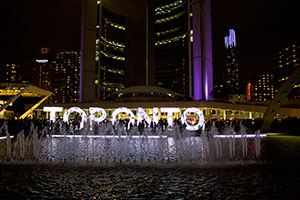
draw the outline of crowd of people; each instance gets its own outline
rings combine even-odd
[[[39,132],[46,127],[50,130],[59,129],[57,122],[60,121],[65,124],[65,128],[68,130],[72,129],[75,130],[80,130],[80,120],[72,120],[68,123],[62,122],[62,118],[53,123],[48,120],[44,119],[26,119],[24,120],[7,120],[8,130],[11,135],[15,135],[24,130],[25,135],[28,135],[32,124]],[[226,127],[233,127],[235,132],[239,132],[241,125],[245,127],[247,133],[253,133],[261,128],[262,123],[262,119],[230,119],[226,120],[220,119],[210,119],[205,121],[204,127],[206,132],[210,130],[212,126],[215,126],[220,133]],[[146,127],[150,127],[154,133],[158,129],[161,131],[165,131],[169,127],[168,123],[166,119],[160,119],[157,124],[152,122],[149,124],[144,120],[138,124],[130,124],[128,119],[123,119],[114,124],[109,120],[105,120],[100,123],[106,124],[110,123],[113,128],[118,125],[122,125],[128,130],[135,128],[139,133],[143,133]],[[295,135],[300,135],[300,133],[297,125],[300,123],[300,119],[296,118],[289,118],[285,119],[274,119],[271,130],[273,132],[280,132],[287,133]],[[173,126],[178,126],[181,131],[185,130],[186,126],[185,124],[182,124],[180,119],[174,119]],[[1,128],[5,120],[0,120],[0,126]],[[200,129],[197,132],[199,135],[204,130]],[[6,134],[2,131],[0,134],[0,136],[4,136]]]

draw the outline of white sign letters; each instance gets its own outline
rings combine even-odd
[[[190,131],[195,131],[199,129],[204,126],[204,116],[202,112],[198,108],[190,107],[183,112],[181,116],[181,123],[186,126],[186,129]],[[137,109],[137,125],[144,119],[149,126],[151,123],[151,121],[156,124],[158,124],[159,118],[159,108],[155,107],[153,108],[153,112],[152,121],[143,108],[139,107]],[[89,107],[89,123],[97,122],[98,123],[103,121],[106,119],[107,115],[106,111],[102,108],[96,107]],[[69,117],[71,113],[75,112],[81,115],[82,119],[80,125],[80,130],[84,125],[88,119],[86,112],[82,109],[78,107],[71,107],[64,113],[63,118],[63,122],[69,123]],[[117,120],[117,116],[121,113],[126,113],[129,117],[129,125],[135,123],[135,116],[133,112],[129,109],[125,107],[120,107],[113,111],[110,121],[114,124]],[[180,112],[180,108],[174,107],[164,107],[160,108],[160,112],[167,113],[167,118],[168,126],[173,126],[173,114]],[[64,111],[62,107],[44,107],[42,111],[50,113],[50,121],[55,122],[55,113]],[[190,113],[195,113],[198,117],[198,121],[196,125],[192,125],[187,122],[187,115]],[[100,117],[96,117],[96,113],[100,113],[101,115]]]

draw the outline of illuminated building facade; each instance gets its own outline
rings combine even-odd
[[[106,100],[107,95],[126,87],[142,85],[154,85],[166,88],[193,98],[195,100],[212,100],[211,94],[213,87],[211,24],[210,0],[170,0],[162,1],[158,0],[124,1],[111,1],[105,0],[99,1],[89,0],[83,2],[82,43],[81,77],[80,86],[80,102],[94,102],[98,100]]]
[[[246,95],[247,101],[259,101],[259,102],[272,100],[274,97],[275,92],[274,87],[274,75],[270,73],[263,73],[256,75],[256,76],[255,80],[250,83],[247,84],[246,89]]]
[[[185,95],[189,96],[189,42],[188,32],[189,28],[188,17],[188,2],[179,0],[169,1],[159,1],[155,1],[155,54],[156,68],[155,72],[156,84],[161,87],[168,88]]]
[[[95,72],[96,76],[95,81],[95,96],[101,99],[105,100],[106,96],[125,87],[125,32],[126,18],[120,15],[114,13],[105,8],[102,4],[98,3],[97,6],[96,46],[96,65]]]
[[[238,91],[239,87],[239,75],[237,58],[236,53],[236,37],[235,32],[233,29],[229,29],[229,36],[227,36],[224,38],[225,42],[225,62],[224,79],[225,85],[227,89],[233,93],[235,93]]]
[[[53,77],[53,72],[52,59],[50,55],[49,54],[48,48],[43,48],[41,51],[41,53],[35,61],[34,65],[33,76],[33,84],[36,86],[45,90],[52,91]]]
[[[155,7],[155,75],[156,85],[170,89],[185,95],[191,97],[195,100],[213,100],[211,95],[213,88],[212,50],[211,29],[211,16],[210,1],[188,0],[171,0],[165,1],[155,0]]]
[[[5,83],[21,83],[22,81],[22,70],[20,64],[18,64],[15,62],[8,62],[4,64],[1,64],[0,73],[1,71],[0,78],[0,82]]]
[[[281,51],[277,52],[274,57],[274,61],[275,89],[275,93],[279,89],[281,85],[285,82],[294,70],[299,66],[300,62],[300,45],[293,44],[286,48]],[[299,85],[295,85],[293,90],[290,94],[289,97],[295,98],[299,98],[300,96],[300,85],[298,84]]]
[[[59,51],[53,59],[52,64],[54,69],[53,78],[53,84],[52,89],[53,93],[53,103],[75,103],[79,102],[79,91],[80,69],[80,52],[76,51]]]

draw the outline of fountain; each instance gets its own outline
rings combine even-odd
[[[73,124],[68,125],[61,120],[57,120],[55,124],[51,127],[46,126],[42,129],[38,129],[32,122],[29,133],[26,137],[23,130],[15,136],[11,136],[8,130],[8,126],[5,121],[0,129],[0,161],[4,162],[8,161],[63,162],[72,163],[180,163],[197,162],[202,164],[219,161],[228,161],[249,160],[260,159],[260,147],[261,137],[266,136],[257,131],[253,134],[247,134],[245,127],[241,123],[238,135],[232,126],[225,125],[224,129],[220,130],[213,124],[208,131],[204,131],[200,134],[194,131],[189,131],[177,123],[173,126],[146,126],[144,122],[136,126],[129,126],[121,121],[117,121],[114,125],[109,121],[102,122],[86,123],[84,127],[80,131]]]

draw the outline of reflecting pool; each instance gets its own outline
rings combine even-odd
[[[36,164],[38,163],[20,164],[4,163],[0,164],[0,199],[299,199],[299,184],[300,180],[296,168],[270,163],[257,162],[253,163],[248,162],[232,163],[233,162],[202,166],[187,164],[173,164],[157,165],[153,164],[145,165],[133,164],[103,165],[53,164]]]

